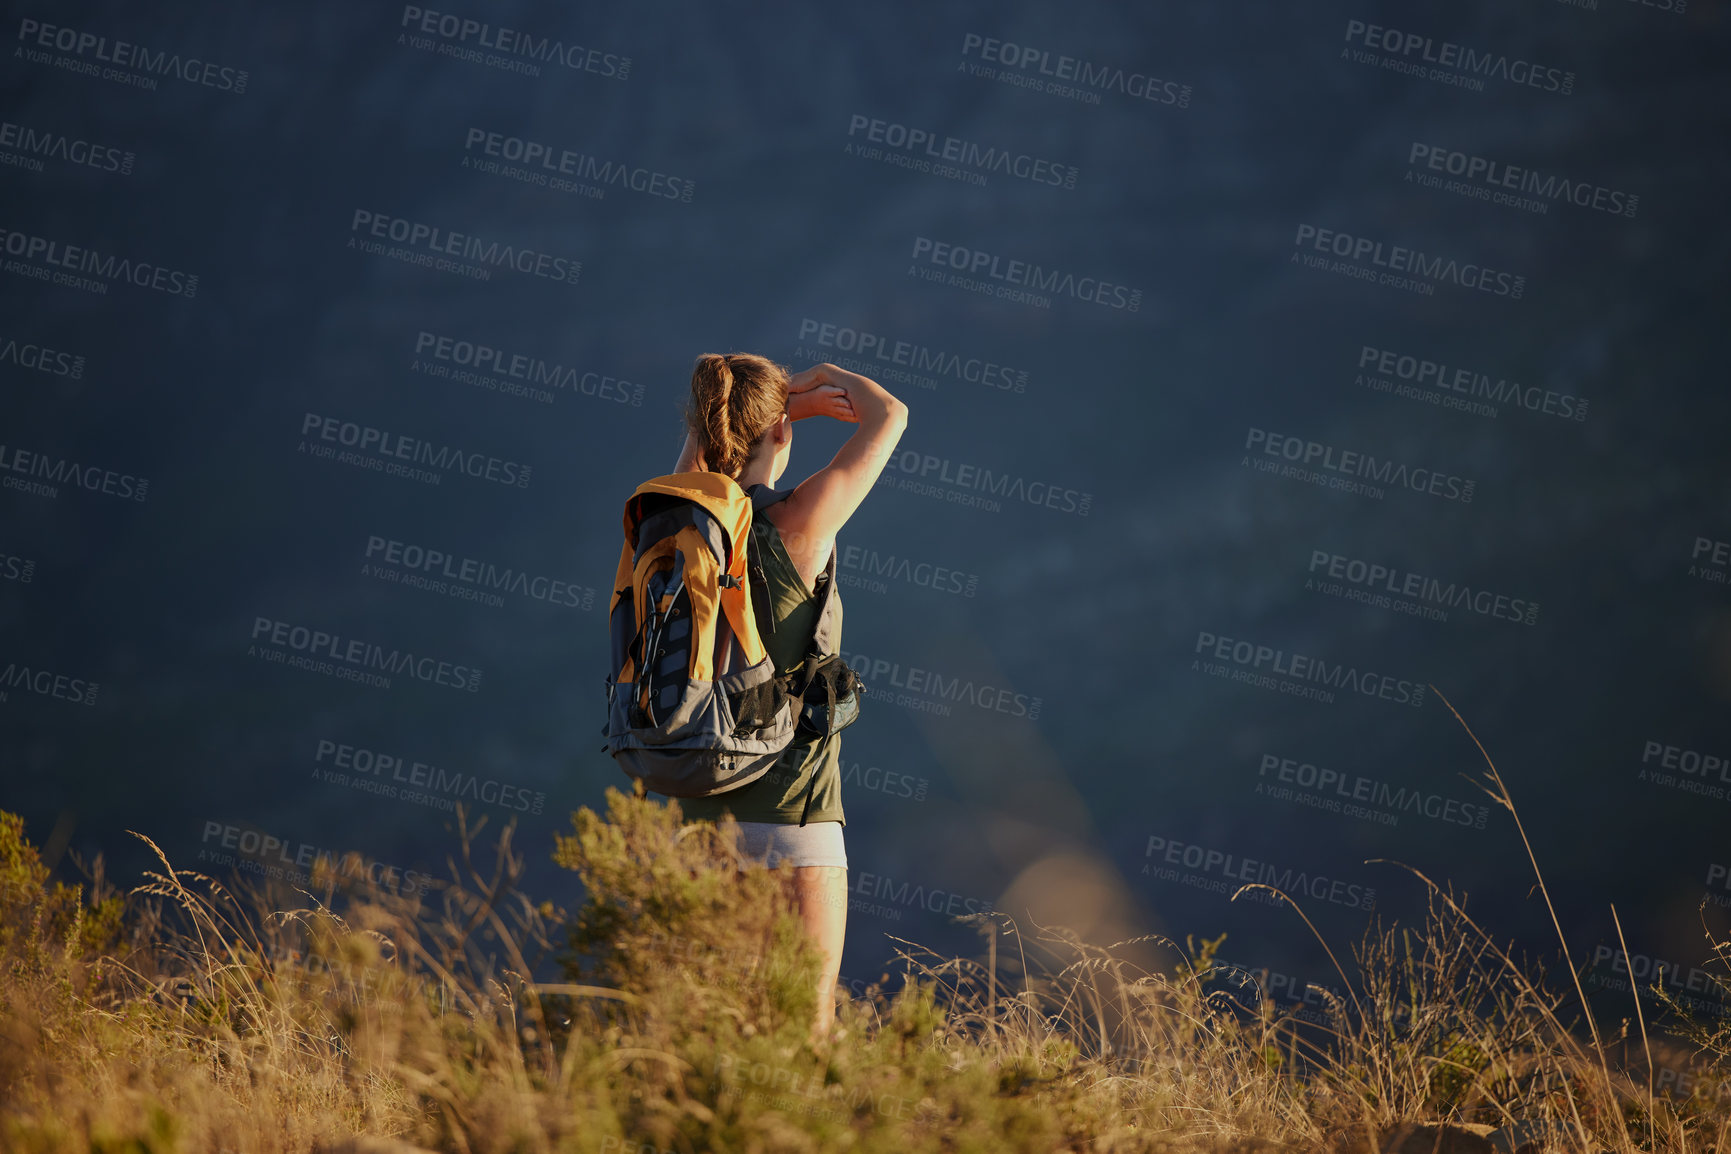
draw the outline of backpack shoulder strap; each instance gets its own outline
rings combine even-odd
[[[835,653],[834,593],[838,551],[833,544],[825,568],[820,575],[820,588],[816,591],[817,607],[813,636],[808,648],[808,657],[827,656]],[[793,490],[778,490],[763,484],[755,484],[745,490],[750,497],[754,517],[767,507],[790,496]],[[753,564],[761,580],[761,568]]]
[[[762,564],[758,556],[757,536],[755,521],[758,511],[774,501],[765,499],[766,486],[754,485],[747,491],[751,499],[754,525],[747,535],[747,569],[754,615],[760,637],[771,636],[775,631],[775,622],[772,602]]]
[[[820,656],[836,654],[834,611],[837,558],[837,551],[832,542],[832,549],[824,570],[820,575],[822,587],[816,594],[818,600],[816,621],[811,649],[812,654]]]
[[[785,499],[792,494],[792,490],[779,490],[765,484],[759,483],[747,487],[744,491],[750,497],[754,515],[770,505]]]

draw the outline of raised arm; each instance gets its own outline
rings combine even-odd
[[[772,506],[778,526],[788,540],[791,554],[822,552],[823,557],[812,556],[820,569],[837,532],[845,524],[872,489],[890,459],[908,422],[908,407],[869,378],[826,362],[792,376],[789,388],[797,391],[827,384],[844,390],[858,429],[838,450],[830,463],[801,482],[779,506]]]

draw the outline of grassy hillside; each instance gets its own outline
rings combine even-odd
[[[1549,990],[1503,955],[1447,893],[1435,892],[1426,924],[1376,932],[1340,960],[1344,998],[1325,998],[1326,1024],[1299,1022],[1214,961],[1220,942],[1168,944],[1171,966],[1151,973],[1059,929],[1035,935],[994,914],[979,958],[940,958],[906,944],[901,989],[846,1001],[828,1042],[807,1041],[817,960],[792,912],[784,871],[736,871],[724,829],[702,824],[682,835],[676,805],[609,790],[606,815],[580,809],[551,852],[584,883],[586,904],[569,914],[516,889],[521,860],[506,829],[481,851],[464,830],[448,884],[416,897],[357,881],[341,862],[320,864],[314,892],[270,885],[239,891],[167,861],[123,895],[102,879],[99,861],[77,887],[51,881],[16,816],[0,818],[0,1147],[21,1151],[295,1151],[428,1149],[465,1152],[948,1151],[964,1152],[1491,1149],[1542,1138],[1558,1150],[1724,1151],[1731,1117],[1720,1076],[1729,1048],[1709,1030],[1683,1095],[1673,1078],[1655,1095],[1640,1033],[1610,1037],[1584,1023],[1572,974]],[[1450,1124],[1398,1135],[1399,1125]]]

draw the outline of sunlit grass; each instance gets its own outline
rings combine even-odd
[[[1241,975],[1214,964],[1221,941],[1090,944],[1062,927],[1023,927],[1003,913],[971,917],[983,936],[977,957],[942,957],[898,939],[901,988],[844,1001],[829,1041],[808,1040],[818,959],[794,916],[785,871],[738,870],[729,825],[683,824],[676,805],[609,790],[604,815],[581,809],[551,851],[584,885],[585,904],[569,913],[520,892],[521,858],[507,826],[476,860],[477,830],[458,829],[448,885],[414,898],[321,867],[311,888],[232,888],[167,860],[122,895],[93,867],[79,887],[51,882],[18,818],[0,814],[0,1148],[24,1151],[311,1151],[366,1134],[448,1151],[937,1151],[1372,1150],[1403,1122],[1546,1134],[1554,1150],[1724,1151],[1731,1113],[1721,1092],[1731,1036],[1723,1022],[1693,1025],[1702,1072],[1687,1098],[1651,1092],[1645,1017],[1613,1034],[1590,1020],[1572,971],[1557,984],[1505,952],[1451,893],[1418,878],[1431,900],[1421,925],[1378,927],[1336,957],[1345,997],[1328,996],[1326,1025],[1297,1021]],[[1153,944],[1169,959],[1160,971],[1132,966]],[[1513,803],[1493,766],[1484,787],[1513,813]]]

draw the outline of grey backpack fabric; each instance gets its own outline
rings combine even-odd
[[[760,622],[774,626],[750,575],[750,531],[753,513],[789,494],[757,485],[749,496],[726,474],[696,472],[655,477],[639,486],[624,507],[625,536],[609,608],[611,673],[606,678],[608,707],[604,750],[647,789],[671,797],[706,797],[743,787],[766,774],[798,732],[803,697],[816,676],[820,644],[833,634],[834,549],[828,562],[811,654],[801,671],[779,678],[759,632]]]

